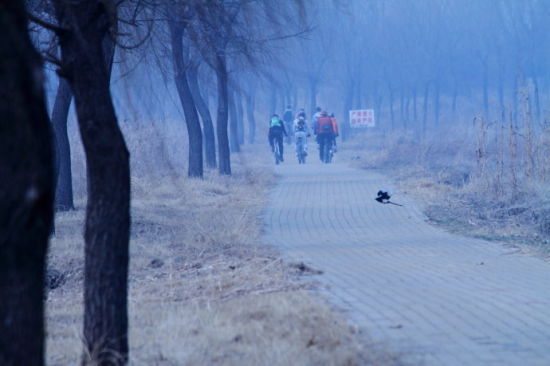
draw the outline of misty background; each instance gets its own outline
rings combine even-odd
[[[516,194],[522,178],[547,181],[550,169],[547,163],[550,147],[548,135],[549,60],[550,4],[544,1],[486,0],[419,1],[391,0],[348,1],[321,0],[317,1],[262,2],[260,6],[241,11],[232,21],[233,36],[228,41],[226,50],[229,85],[229,144],[232,153],[240,151],[240,147],[254,142],[267,145],[267,122],[272,113],[282,114],[287,105],[295,111],[304,107],[310,121],[316,106],[333,113],[341,126],[343,142],[355,135],[375,136],[386,145],[375,145],[381,150],[398,144],[402,150],[391,159],[422,163],[442,170],[454,165],[465,180],[484,170],[487,180],[499,169],[498,180],[484,183],[497,197],[511,186]],[[129,15],[121,9],[121,18],[133,16],[132,22],[122,22],[114,58],[111,91],[117,114],[131,152],[133,176],[179,176],[185,174],[190,139],[185,128],[185,115],[177,91],[165,7],[128,7],[136,12]],[[216,35],[191,22],[183,38],[186,70],[196,77],[197,87],[215,125],[218,96],[216,73],[210,55]],[[70,137],[74,187],[81,198],[85,193],[85,164],[78,136],[74,111],[71,106],[68,126]],[[349,128],[349,112],[353,109],[374,109],[377,126],[369,130],[354,131]],[[54,66],[49,64],[47,88],[50,108],[55,100],[58,81]],[[37,39],[48,39],[43,30],[35,35]],[[51,51],[51,43],[45,41],[40,46]],[[211,167],[217,163],[204,162]]]

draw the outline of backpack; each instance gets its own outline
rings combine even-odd
[[[331,118],[327,117],[320,117],[318,120],[318,129],[319,133],[332,133],[333,131],[333,126]]]
[[[302,120],[301,120],[297,123],[296,128],[296,130],[299,131],[305,131],[305,122]]]
[[[291,110],[287,110],[287,112],[286,110],[283,116],[284,121],[289,122],[291,122],[293,118],[293,114]]]
[[[276,118],[272,118],[270,122],[270,127],[282,127],[282,123],[280,119]]]

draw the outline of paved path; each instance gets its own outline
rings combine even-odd
[[[325,165],[314,162],[301,167],[292,161],[274,168],[283,177],[272,193],[270,206],[266,212],[267,239],[291,258],[302,261],[325,272],[319,279],[329,285],[329,297],[376,341],[382,341],[423,365],[514,365],[550,365],[550,263],[531,257],[517,254],[499,244],[452,235],[429,225],[417,205],[407,197],[394,197],[406,207],[379,204],[373,199],[379,188],[389,188],[388,180],[377,173],[350,168],[344,162]]]

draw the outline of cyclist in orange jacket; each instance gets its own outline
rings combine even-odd
[[[323,162],[323,153],[326,149],[330,149],[335,141],[336,136],[338,136],[338,127],[335,118],[329,116],[326,111],[322,111],[314,126],[314,132],[317,136],[317,141],[319,145],[320,158]]]

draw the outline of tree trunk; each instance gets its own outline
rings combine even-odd
[[[404,124],[405,114],[405,97],[404,88],[401,88],[400,91],[400,97],[399,95],[400,101],[400,120],[401,118],[400,124],[402,125]]]
[[[391,85],[389,85],[389,102],[390,116],[391,126],[391,130],[394,131],[395,120],[394,111],[394,99],[393,101],[394,94]]]
[[[201,117],[203,124],[204,148],[207,168],[216,168],[216,152],[215,133],[211,114],[205,100],[204,99],[201,94],[198,82],[198,69],[191,70],[188,74],[189,85],[198,111]]]
[[[235,98],[234,93],[235,92],[231,91],[228,96],[229,109],[230,121],[229,130],[230,135],[229,137],[230,147],[230,151],[233,153],[240,152],[240,148],[238,136],[238,118],[236,109],[235,104]]]
[[[105,63],[107,55],[103,48],[110,17],[100,0],[73,2],[55,0],[55,4],[58,21],[67,31],[61,33],[59,38],[62,52],[62,67],[70,82],[74,96],[80,131],[87,161],[88,195],[85,229],[84,331],[85,349],[82,364],[107,365],[124,365],[128,359],[128,326],[127,303],[128,254],[130,219],[130,185],[129,154],[117,121],[109,89],[109,71]]]
[[[342,136],[343,141],[347,140],[351,134],[350,127],[349,112],[352,108],[353,99],[354,93],[354,81],[350,79],[346,92],[346,96],[344,100],[344,108],[342,120],[343,121]]]
[[[72,95],[69,82],[65,78],[60,77],[55,101],[52,113],[52,123],[54,131],[56,145],[57,177],[56,184],[55,205],[56,211],[65,211],[74,209],[72,181],[71,158],[70,148],[70,144],[67,131],[67,125],[69,110],[72,98]]]
[[[239,91],[235,91],[234,95],[235,97],[234,101],[235,103],[237,116],[238,140],[239,144],[242,145],[245,143],[244,122],[244,117],[242,99],[242,95]]]
[[[186,125],[188,134],[189,152],[188,176],[202,178],[203,176],[203,158],[202,135],[199,119],[187,78],[187,74],[183,56],[183,38],[184,26],[171,21],[169,23],[171,39],[171,45],[176,87],[184,112]]]
[[[405,108],[404,123],[404,127],[406,131],[409,127],[410,117],[410,105],[411,99],[410,95],[407,95],[405,102]]]
[[[428,118],[428,111],[429,91],[429,87],[430,87],[429,83],[426,83],[424,90],[423,103],[423,113],[422,128],[422,132],[421,130],[422,137],[426,137]]]
[[[56,159],[56,186],[55,205],[56,211],[65,211],[74,209],[72,182],[72,174],[70,144],[67,131],[68,116],[72,98],[72,94],[69,83],[64,77],[60,77],[55,101],[52,113],[52,123],[54,131],[54,136]],[[108,33],[104,39],[102,45],[109,76],[111,73],[114,56],[113,40]]]
[[[218,142],[218,167],[220,175],[231,175],[231,167],[228,134],[228,77],[226,60],[224,55],[218,54],[216,57],[216,65],[215,69],[217,82],[218,101],[217,112],[216,130]]]
[[[418,127],[418,120],[417,101],[417,91],[415,87],[413,90],[413,96],[412,94],[413,101],[412,99],[413,107],[413,130],[416,129],[417,131]]]
[[[355,96],[355,105],[356,109],[363,109],[362,98],[362,91],[361,84],[359,81],[355,83],[354,91],[355,90],[354,94]]]
[[[277,109],[277,96],[275,88],[274,87],[271,91],[270,102],[270,116],[276,113]]]
[[[440,111],[440,87],[439,82],[436,81],[435,87],[434,100],[434,121],[436,126],[439,127]]]
[[[457,80],[455,80],[452,97],[452,111],[453,123],[455,123],[454,119],[456,118],[457,103],[458,93],[458,87],[456,81]]]
[[[375,117],[376,125],[379,126],[380,126],[380,121],[382,120],[381,115],[381,110],[383,99],[383,97],[381,93],[376,95],[375,110]],[[376,88],[376,93],[378,93],[378,91]]]
[[[520,86],[519,81],[520,75],[516,75],[513,80],[513,85],[511,90],[512,96],[511,94],[512,106],[512,122],[514,126],[518,125],[519,100],[519,90]]]
[[[39,366],[44,364],[44,309],[43,305],[45,265],[48,239],[53,221],[54,177],[52,135],[44,98],[42,67],[39,56],[33,47],[28,34],[27,22],[23,1],[0,2],[0,199],[0,365],[14,365]]]
[[[490,120],[489,110],[489,106],[488,75],[488,67],[486,63],[487,62],[484,62],[483,67],[483,83],[482,87],[483,91],[483,103],[485,121],[486,120],[488,124]]]
[[[254,114],[255,106],[255,102],[254,97],[251,92],[246,93],[246,105],[248,125],[248,135],[249,143],[252,144],[255,142],[256,130],[256,124]]]
[[[535,108],[536,116],[536,120],[538,124],[540,122],[541,114],[540,95],[539,90],[538,79],[534,73],[533,72],[532,81],[533,79],[534,95]]]
[[[504,100],[504,84],[502,72],[501,72],[499,76],[498,87],[499,108],[501,122],[504,123],[506,119],[505,105]]]
[[[317,103],[317,93],[318,93],[317,89],[317,85],[316,81],[310,81],[310,105],[311,115],[313,119],[313,115],[316,113]]]

